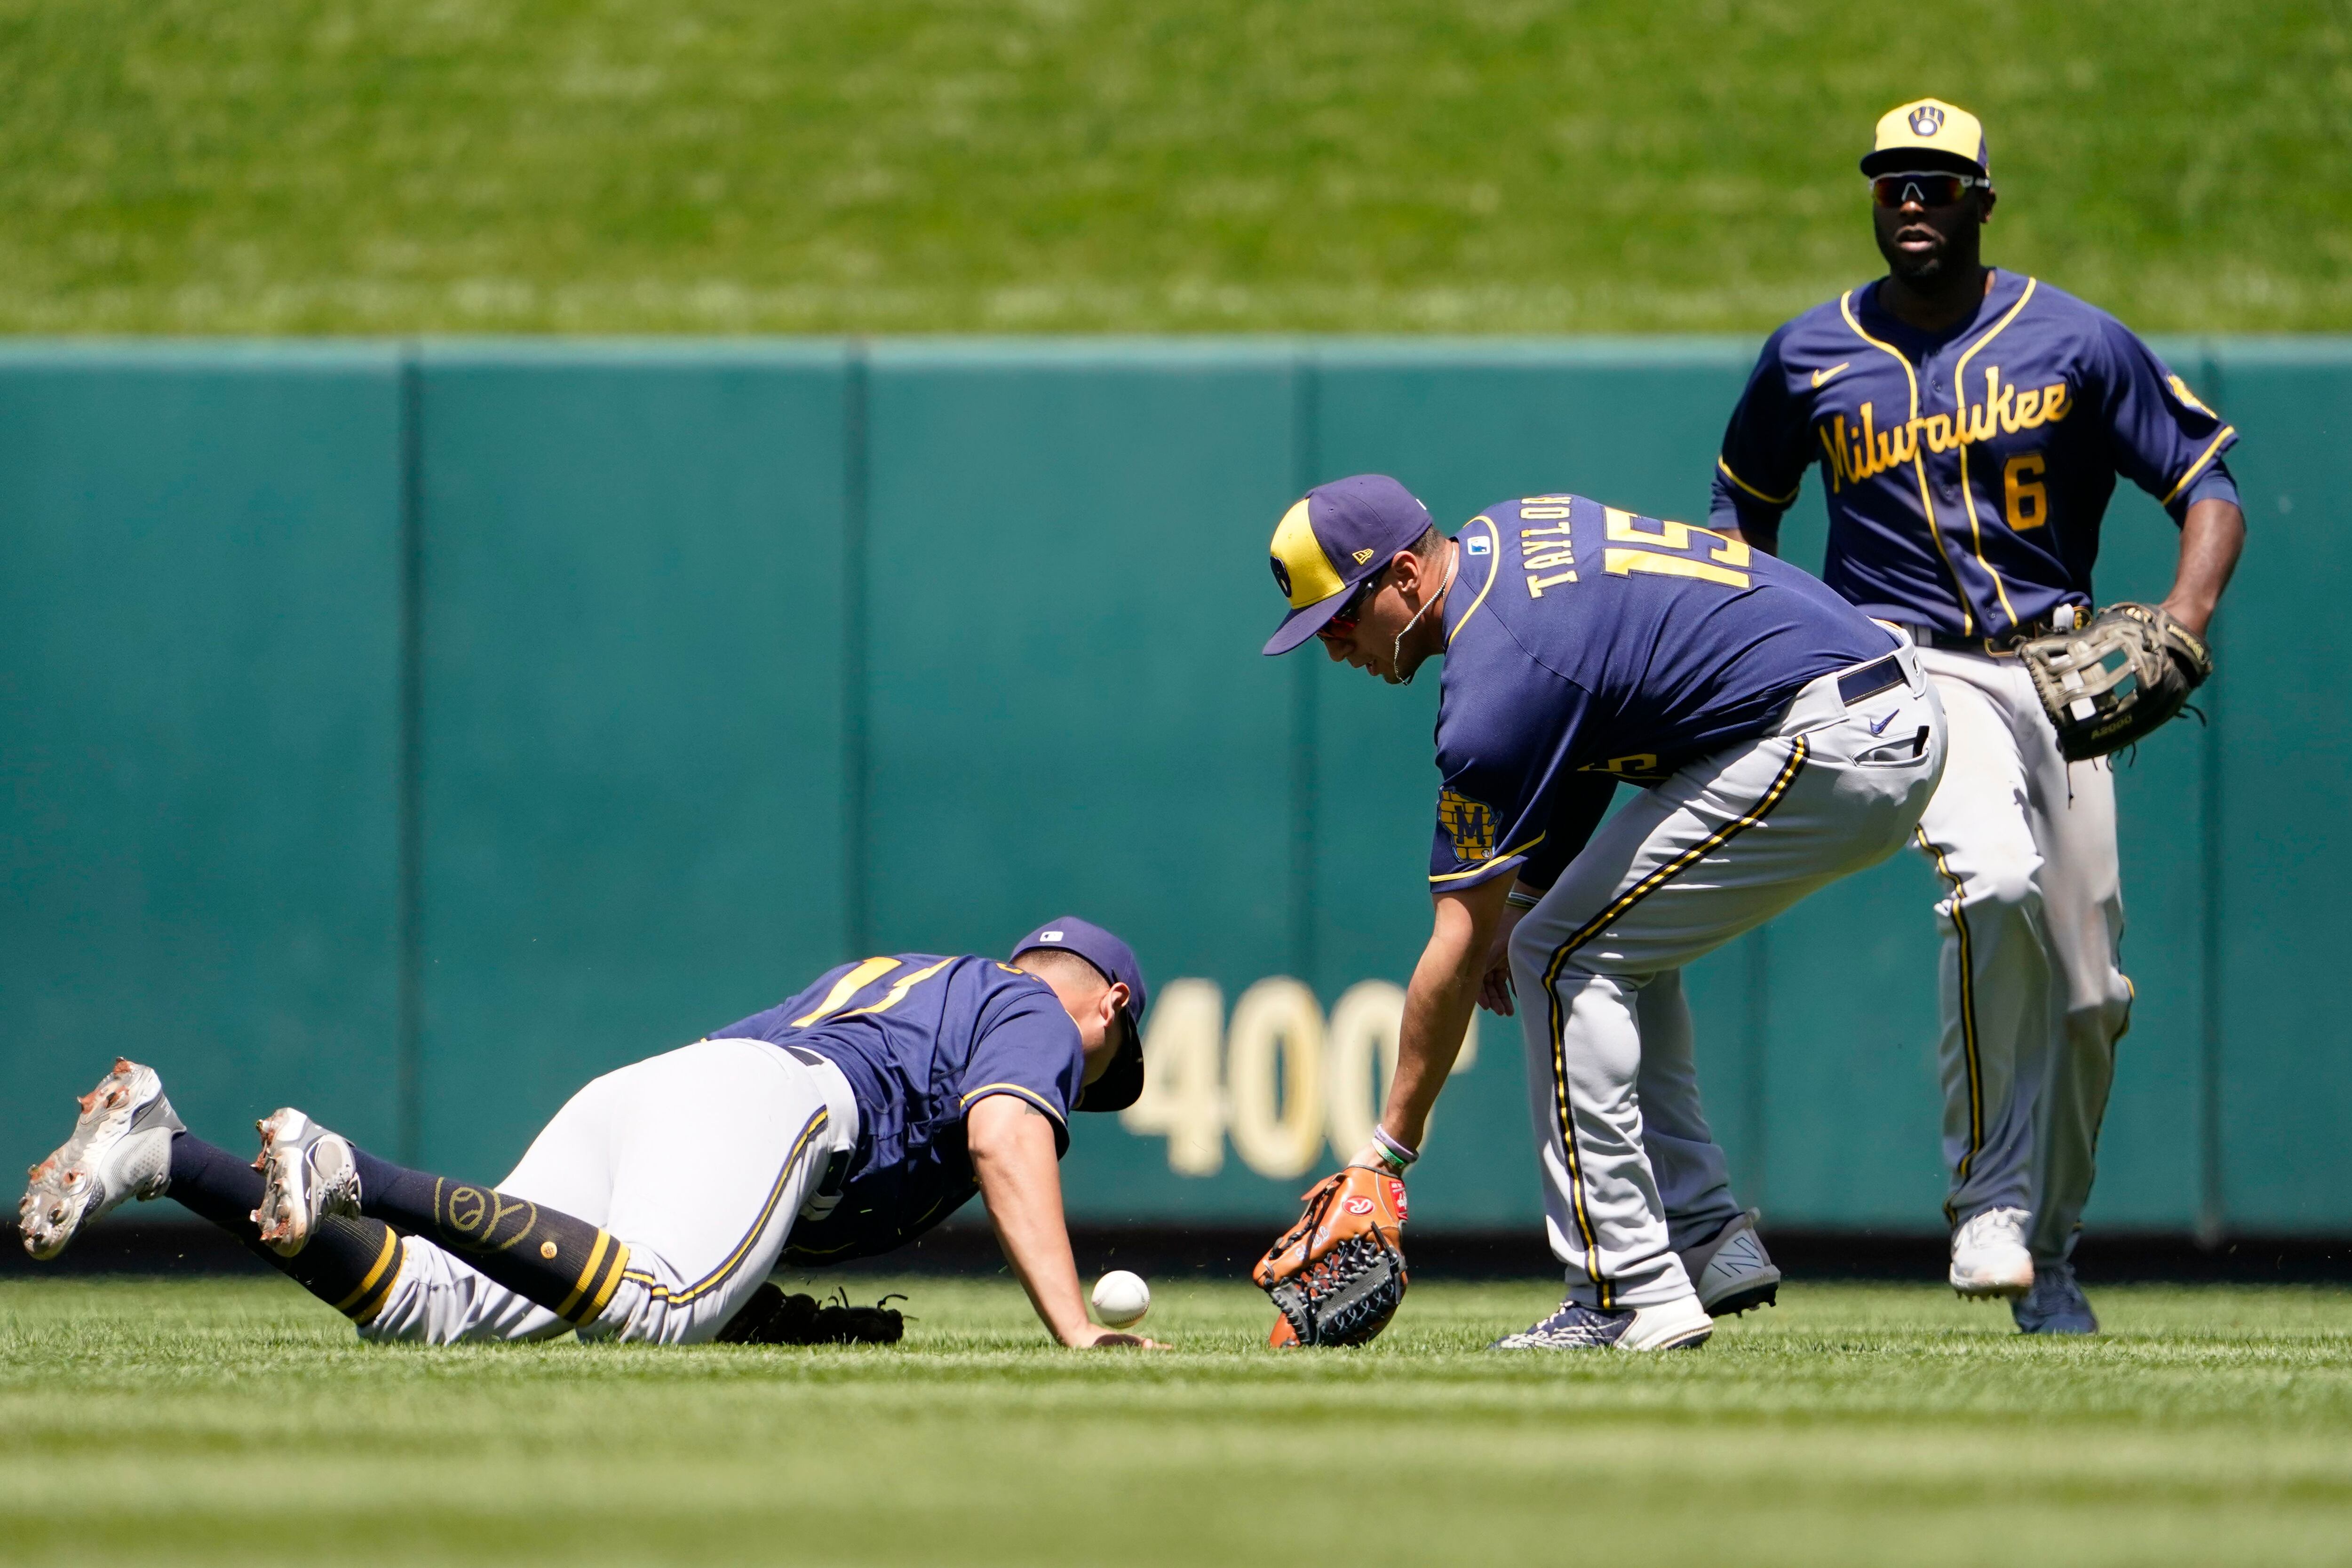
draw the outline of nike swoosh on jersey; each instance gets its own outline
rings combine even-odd
[[[1829,380],[1850,366],[1851,362],[1843,362],[1838,364],[1825,369],[1814,371],[1811,374],[1811,384],[1814,389],[1819,389]]]
[[[1885,716],[1874,721],[1868,723],[1868,729],[1873,736],[1882,735],[1900,710],[1889,710]]]

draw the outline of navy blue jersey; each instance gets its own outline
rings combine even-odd
[[[1639,517],[1583,498],[1555,494],[1498,503],[1465,525],[1458,538],[1458,578],[1446,595],[1446,643],[1436,740],[1440,791],[1430,879],[1439,890],[1466,887],[1516,869],[1534,886],[1548,886],[1580,846],[1617,778],[1655,783],[1685,762],[1766,732],[1808,681],[1890,654],[1896,639],[1803,571],[1708,530]]]
[[[824,1220],[795,1222],[784,1255],[793,1261],[824,1263],[888,1251],[941,1221],[977,1191],[966,1143],[965,1118],[971,1106],[992,1094],[1016,1095],[1049,1117],[1059,1153],[1067,1152],[1067,1117],[1085,1081],[1083,1045],[1076,1025],[1045,982],[988,958],[901,954],[837,967],[782,1004],[712,1033],[711,1038],[755,1038],[820,1054],[841,1068],[855,1094],[860,1116],[859,1136],[839,1205]]]
[[[1943,333],[1920,333],[1878,308],[1875,283],[1804,313],[1772,334],[1729,421],[1715,476],[1711,521],[1719,528],[1776,527],[1811,462],[1821,466],[1831,524],[1823,577],[1869,615],[1967,637],[1994,637],[2046,619],[2060,605],[2089,605],[2102,519],[2118,472],[2157,497],[2179,522],[2196,500],[2238,498],[2221,458],[2236,437],[2139,339],[2109,315],[2038,280],[1999,270],[1974,316]]]

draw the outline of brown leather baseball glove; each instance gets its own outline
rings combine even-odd
[[[2026,642],[2017,651],[2058,734],[2063,753],[2070,762],[2091,760],[2136,742],[2181,712],[2193,690],[2210,676],[2214,666],[2206,642],[2156,605],[2126,602],[2099,612],[2086,626]]]
[[[1281,1315],[1268,1338],[1271,1345],[1348,1345],[1366,1342],[1382,1331],[1401,1302],[1409,1282],[1400,1243],[1408,1205],[1403,1182],[1383,1170],[1353,1164],[1323,1180],[1303,1195],[1306,1207],[1299,1221],[1256,1263],[1252,1279],[1269,1294]]]

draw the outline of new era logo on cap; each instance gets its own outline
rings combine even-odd
[[[1353,552],[1353,561],[1360,565],[1370,560],[1374,552],[1370,548],[1365,548]]]

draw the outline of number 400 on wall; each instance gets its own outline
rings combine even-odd
[[[1227,1134],[1245,1165],[1261,1175],[1286,1180],[1311,1170],[1327,1144],[1343,1161],[1369,1141],[1396,1062],[1404,993],[1391,982],[1368,979],[1345,991],[1326,1018],[1310,987],[1286,975],[1261,980],[1243,993],[1226,1021],[1221,988],[1203,978],[1175,979],[1155,998],[1144,1041],[1147,1074],[1144,1093],[1119,1116],[1129,1131],[1166,1138],[1169,1167],[1181,1175],[1208,1176],[1222,1169]],[[1475,1061],[1478,1029],[1475,1013],[1454,1072],[1467,1070]]]

